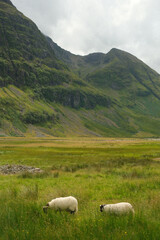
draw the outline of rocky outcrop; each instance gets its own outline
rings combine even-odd
[[[7,165],[9,164],[0,166],[0,174],[8,175],[9,174],[14,174],[26,172],[33,173],[40,173],[44,171],[39,168],[36,168],[31,166],[19,165]]]

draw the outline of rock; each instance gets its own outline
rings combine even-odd
[[[7,175],[10,174],[15,174],[25,172],[36,173],[40,173],[44,171],[39,168],[36,168],[31,166],[21,165],[10,165],[6,164],[8,165],[1,165],[0,168],[0,173],[3,174]]]

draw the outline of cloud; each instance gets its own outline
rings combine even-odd
[[[93,52],[107,52],[114,47],[122,49],[133,54],[156,70],[160,72],[160,50],[159,46],[160,38],[160,33],[159,29],[160,23],[160,13],[159,15],[160,3],[158,0],[79,0],[23,0],[12,0],[15,6],[27,16],[32,19],[43,33],[49,36],[59,45],[65,49],[71,51],[72,53],[84,55]]]

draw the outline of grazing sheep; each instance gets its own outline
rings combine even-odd
[[[134,215],[134,211],[133,207],[130,203],[124,202],[119,202],[121,203],[112,204],[100,205],[100,210],[101,212],[105,212],[112,215],[126,215],[130,214]]]
[[[62,197],[54,199],[47,203],[47,205],[43,207],[43,211],[46,212],[47,212],[48,207],[49,208],[53,209],[57,211],[69,211],[71,213],[76,213],[78,210],[78,203],[77,199],[71,196],[67,197]]]

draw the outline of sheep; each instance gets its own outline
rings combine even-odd
[[[56,198],[47,203],[47,205],[45,206],[43,206],[43,210],[46,214],[48,208],[55,209],[53,210],[60,211],[68,211],[72,214],[77,212],[78,210],[78,203],[77,199],[71,196],[67,196],[69,197],[64,197]]]
[[[134,215],[135,212],[134,211],[133,207],[130,203],[126,202],[119,202],[121,203],[111,204],[100,205],[100,210],[101,212],[105,212],[111,215],[118,215],[118,216],[122,215],[126,215],[130,214]]]

